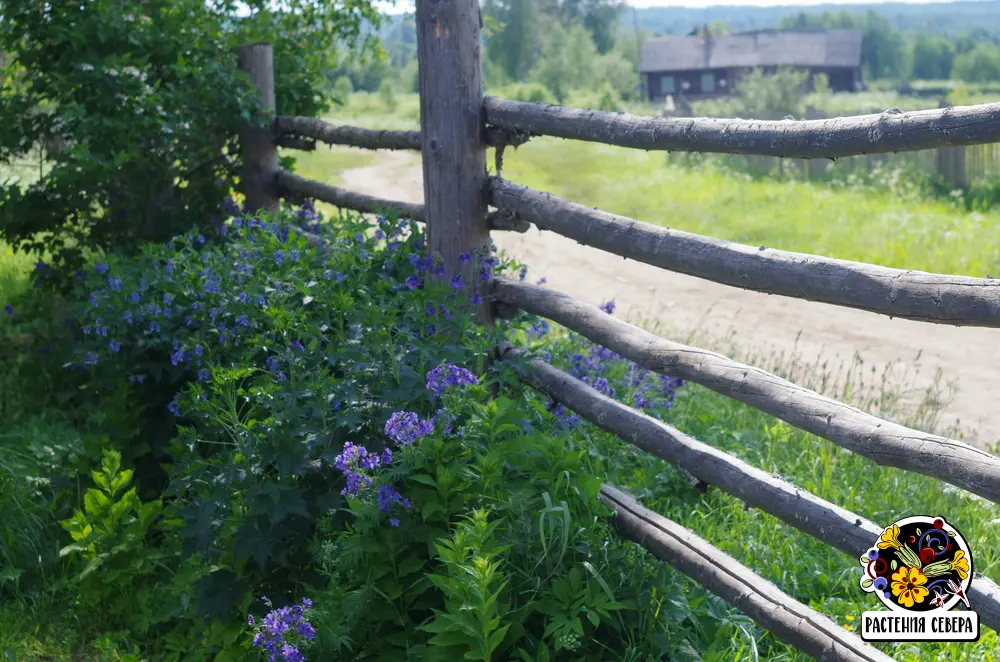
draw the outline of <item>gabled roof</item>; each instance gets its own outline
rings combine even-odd
[[[651,38],[644,42],[640,62],[640,73],[725,68],[748,68],[770,66],[827,67],[860,67],[862,35],[860,31],[847,29],[801,30],[792,31],[762,30],[725,35],[691,36]]]

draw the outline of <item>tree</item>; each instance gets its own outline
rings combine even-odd
[[[257,99],[245,75],[237,69],[233,48],[242,42],[269,41],[274,44],[276,91],[279,113],[313,115],[327,108],[329,100],[316,83],[321,71],[335,59],[338,43],[365,44],[359,32],[363,20],[379,20],[367,0],[342,5],[334,0],[285,0],[277,12],[267,0],[97,0],[70,3],[6,0],[0,6],[0,49],[14,54],[21,79],[0,89],[0,164],[21,158],[53,135],[69,137],[68,144],[39,183],[26,189],[15,186],[0,187],[0,237],[18,249],[49,253],[55,269],[42,269],[51,284],[65,284],[93,251],[137,249],[142,242],[164,240],[196,224],[207,224],[238,181],[238,171],[231,159],[238,149],[236,135],[255,118]]]
[[[526,80],[529,72],[534,65],[541,49],[541,35],[539,29],[539,14],[535,0],[486,0],[484,7],[485,20],[487,19],[487,40],[486,57],[493,65],[497,66],[512,80],[520,82]]]
[[[808,78],[808,72],[792,69],[779,69],[774,75],[768,75],[759,69],[755,69],[742,77],[735,85],[735,91],[740,95],[740,102],[747,117],[758,119],[780,119],[789,115],[800,116],[803,111],[803,103],[805,96],[805,84]]]
[[[913,79],[934,80],[947,79],[950,75],[956,53],[952,41],[942,37],[920,33],[914,39],[912,45],[912,67],[911,74]]]
[[[958,55],[955,59],[952,73],[952,77],[969,83],[982,83],[1000,80],[1000,47],[981,42],[972,51]]]

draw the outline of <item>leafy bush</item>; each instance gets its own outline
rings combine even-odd
[[[0,164],[19,159],[39,145],[55,145],[51,170],[36,184],[25,189],[11,185],[0,189],[0,237],[19,249],[48,253],[57,269],[48,280],[54,284],[67,284],[74,271],[84,265],[86,252],[114,247],[133,250],[143,241],[163,241],[188,227],[193,217],[209,223],[221,200],[237,183],[237,171],[232,161],[238,132],[252,120],[256,102],[245,75],[239,72],[231,50],[236,44],[267,40],[275,44],[276,93],[280,113],[314,114],[325,108],[325,101],[314,93],[314,79],[336,51],[331,47],[339,38],[350,42],[359,35],[361,18],[378,19],[366,1],[343,6],[338,3],[297,0],[283,4],[284,12],[271,11],[261,1],[248,3],[255,11],[245,18],[238,16],[239,4],[228,0],[152,0],[143,3],[109,0],[81,3],[39,3],[28,0],[12,0],[0,6],[0,48],[13,54],[12,74],[0,90]]]
[[[785,68],[773,74],[766,74],[761,69],[756,69],[743,76],[734,86],[740,97],[740,103],[746,116],[757,119],[780,119],[788,115],[799,118],[804,110],[803,103],[806,94],[805,83],[809,74],[804,71]]]

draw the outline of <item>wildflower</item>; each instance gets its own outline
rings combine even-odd
[[[210,372],[203,369],[198,371],[197,375],[198,381],[207,381],[210,377]]]
[[[274,261],[277,266],[282,266],[284,259],[284,252],[279,250],[275,252],[273,257]]]
[[[388,485],[382,485],[378,491],[377,498],[378,508],[384,512],[388,512],[393,504],[399,504],[406,508],[410,508],[410,501],[404,497],[392,487]]]
[[[426,388],[431,391],[434,395],[439,396],[443,393],[445,389],[451,386],[472,385],[478,384],[478,379],[468,370],[450,363],[443,363],[427,373],[426,378]]]
[[[4,306],[4,312],[7,314],[11,317],[13,317],[14,313],[12,305],[8,304]]]
[[[547,283],[547,278],[543,277],[536,282],[536,285],[541,286]]]
[[[604,312],[610,315],[613,314],[616,308],[616,303],[613,301],[609,301],[601,304],[600,309]]]
[[[138,292],[134,292],[129,295],[129,297],[130,301],[135,304],[139,303],[141,296]]]
[[[112,353],[116,353],[120,350],[121,346],[120,342],[113,339],[111,339],[109,343],[109,348]]]
[[[95,268],[95,272],[99,275],[105,275],[109,270],[109,265],[105,262],[101,261],[96,264]]]
[[[291,344],[293,348],[298,349],[296,350],[302,351],[305,349],[303,344],[298,340],[293,340]]]
[[[459,264],[468,264],[471,260],[471,252],[466,252],[459,255],[458,260]]]
[[[526,278],[527,272],[527,266],[523,266],[520,270],[519,275],[519,280],[523,282]]]
[[[91,352],[87,352],[84,361],[84,365],[95,365],[99,362],[99,358],[95,353]]]
[[[409,276],[405,282],[406,287],[410,290],[416,290],[420,285],[420,281],[417,277],[413,276]]]
[[[174,398],[168,405],[168,410],[176,417],[180,417],[181,413],[179,402],[179,394],[175,394]]]
[[[547,321],[543,319],[539,319],[537,322],[527,329],[526,333],[531,338],[540,339],[549,333],[550,327]]]
[[[416,413],[399,411],[392,414],[385,425],[384,432],[387,436],[401,446],[407,446],[432,433],[433,433],[433,423],[427,420],[421,421]]]
[[[451,288],[455,290],[460,291],[465,289],[465,285],[463,281],[462,276],[459,274],[453,277],[450,284]]]
[[[481,295],[477,292],[471,296],[469,300],[473,305],[477,305],[481,304],[483,300]]]
[[[399,519],[397,518],[390,518],[389,522],[390,526],[394,527],[398,527],[400,523]]]

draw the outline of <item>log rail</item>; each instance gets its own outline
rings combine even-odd
[[[498,169],[504,149],[539,135],[641,149],[825,159],[1000,142],[1000,103],[902,113],[896,108],[877,115],[801,121],[645,117],[492,98],[482,94],[477,2],[457,0],[439,8],[418,0],[416,21],[421,73],[421,131],[377,131],[305,117],[272,116],[270,128],[247,130],[244,153],[248,207],[271,210],[281,197],[294,201],[314,199],[357,212],[393,215],[427,224],[430,249],[455,256],[485,244],[490,230],[525,231],[532,225],[598,249],[665,269],[744,289],[865,310],[878,314],[943,324],[1000,328],[1000,283],[994,280],[905,270],[740,244],[652,225],[594,209],[485,174],[486,148],[495,147]],[[607,315],[595,307],[543,288],[500,278],[487,285],[487,300],[478,313],[484,325],[523,312],[548,318],[653,371],[694,382],[767,413],[880,464],[929,475],[1000,504],[1000,458],[965,443],[900,426],[715,353],[666,340]],[[672,464],[704,485],[715,486],[857,560],[881,533],[881,527],[618,402],[539,359],[506,344],[498,358],[511,362],[524,382],[599,427]],[[889,660],[886,655],[792,598],[689,531],[646,509],[614,486],[602,485],[600,500],[612,510],[618,531],[736,606],[780,638],[820,660]],[[314,150],[317,142],[366,149],[418,150],[423,160],[426,204],[414,204],[358,193],[302,177],[277,167],[277,148]],[[241,51],[241,60],[271,113],[275,107],[270,47],[254,44]],[[974,575],[968,594],[984,625],[1000,631],[1000,587],[982,575]]]

